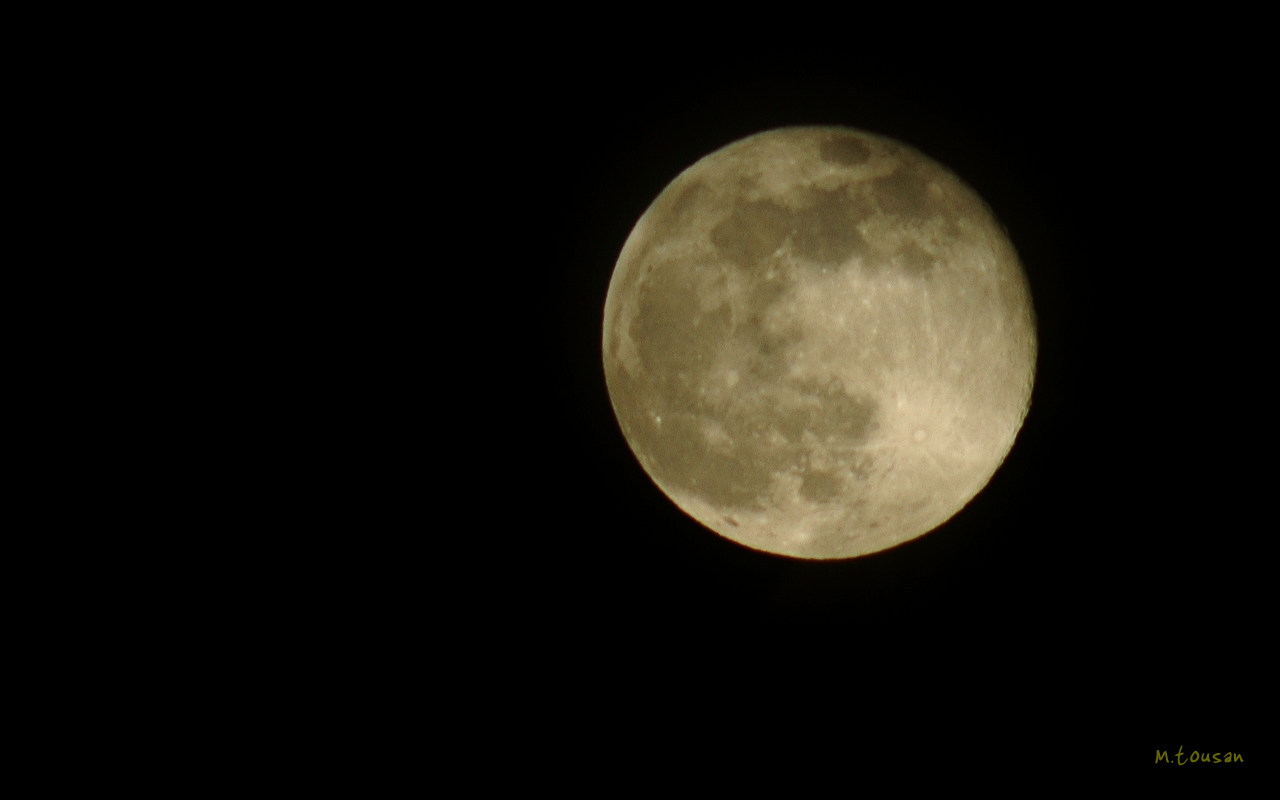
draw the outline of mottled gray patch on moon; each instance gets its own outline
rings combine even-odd
[[[849,166],[854,166],[866,163],[871,158],[871,149],[865,141],[859,137],[847,135],[838,135],[820,143],[820,155],[822,159],[838,164]]]
[[[711,241],[722,255],[735,265],[745,269],[754,268],[763,260],[772,255],[784,241],[793,224],[791,216],[783,206],[769,201],[744,202],[733,208],[729,214],[711,229]]]
[[[928,178],[915,169],[903,167],[876,181],[874,192],[880,207],[885,212],[896,215],[919,218],[927,218],[939,213],[938,198],[930,195]]]
[[[678,177],[638,222],[617,263],[606,303],[603,350],[609,393],[623,434],[654,482],[686,512],[721,535],[754,548],[803,558],[843,558],[874,552],[921,535],[944,522],[980,490],[1007,452],[1026,412],[1035,360],[1034,320],[1024,278],[1011,245],[980,199],[945,169],[902,144],[852,130],[793,128],[753,136],[710,155]]]
[[[910,241],[903,245],[893,256],[890,261],[894,266],[908,273],[920,275],[927,275],[936,263],[934,257],[925,250],[918,242]]]
[[[874,210],[870,203],[841,189],[833,190],[812,189],[802,194],[809,206],[795,215],[793,226],[794,249],[801,257],[826,264],[837,265],[854,256],[863,254],[868,246],[857,226]]]
[[[630,334],[637,347],[642,363],[651,374],[664,381],[683,374],[692,374],[706,368],[717,351],[717,334],[723,335],[730,323],[728,305],[704,311],[697,295],[690,292],[684,272],[678,267],[668,264],[653,271],[639,291],[639,311],[631,326]]]
[[[820,502],[830,500],[839,496],[841,489],[841,481],[832,473],[817,471],[806,471],[800,489],[801,494],[806,498]]]

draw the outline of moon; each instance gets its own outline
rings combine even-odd
[[[985,487],[1009,452],[1028,412],[1037,352],[1035,317],[1026,276],[1007,234],[981,198],[952,172],[913,148],[880,135],[842,127],[794,127],[767,131],[734,142],[699,160],[668,184],[634,226],[617,260],[605,301],[602,350],[609,397],[624,437],[651,481],[684,512],[717,534],[756,550],[803,559],[851,558],[887,549],[926,534],[951,518]]]

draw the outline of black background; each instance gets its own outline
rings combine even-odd
[[[628,786],[643,776],[680,777],[692,765],[721,784],[779,767],[794,778],[817,773],[849,781],[887,765],[901,788],[932,772],[1151,773],[1155,748],[1244,752],[1253,766],[1270,758],[1257,738],[1271,676],[1273,495],[1274,199],[1271,44],[1250,42],[1255,20],[1140,19],[1047,10],[1032,18],[940,20],[921,7],[894,21],[800,6],[699,18],[689,9],[421,11],[414,19],[317,9],[185,20],[125,20],[118,38],[88,18],[50,26],[49,63],[28,58],[22,80],[46,109],[31,120],[53,149],[14,157],[49,179],[27,209],[55,221],[48,242],[83,246],[84,281],[50,262],[38,268],[91,322],[70,336],[102,373],[51,357],[49,370],[77,376],[53,427],[87,425],[107,443],[48,452],[102,483],[96,494],[60,485],[49,509],[82,508],[90,520],[47,538],[58,553],[43,592],[59,595],[65,563],[87,574],[65,626],[41,623],[51,640],[72,642],[65,686],[120,705],[91,722],[143,726],[150,735],[125,765],[160,741],[202,759],[200,777],[300,753],[287,779],[348,768],[370,781],[392,766],[465,766],[472,784],[502,777],[535,788]],[[907,142],[954,170],[990,204],[1022,256],[1039,318],[1039,366],[1029,417],[1003,467],[972,503],[939,530],[889,551],[843,562],[806,562],[747,550],[693,523],[654,487],[630,453],[611,411],[600,354],[603,305],[613,265],[633,224],[672,177],[715,149],[762,129],[798,124],[850,125]],[[65,71],[64,89],[42,91],[27,72]],[[81,62],[60,57],[63,31],[87,41]],[[71,209],[65,223],[39,205],[51,197]]]
[[[465,273],[466,293],[430,292],[431,317],[443,320],[470,424],[444,433],[460,456],[459,481],[431,501],[459,516],[437,535],[462,545],[458,556],[438,556],[435,575],[465,575],[440,615],[488,658],[477,658],[519,718],[560,718],[595,759],[623,758],[609,743],[657,725],[668,752],[728,741],[765,760],[836,758],[843,764],[1011,761],[1043,768],[1149,769],[1155,746],[1250,751],[1263,674],[1265,548],[1272,530],[1260,512],[1271,494],[1270,315],[1269,127],[1264,124],[1257,52],[1218,45],[1213,57],[1170,32],[962,37],[876,34],[874,47],[855,46],[845,18],[817,38],[787,26],[769,33],[674,25],[606,25],[591,35],[515,35],[434,76],[424,111],[443,108],[436,129],[450,143],[451,215],[428,214],[427,242],[464,242],[433,268]],[[1007,228],[1029,275],[1039,324],[1039,363],[1030,416],[1003,467],[971,505],[935,532],[886,552],[842,562],[807,562],[750,551],[699,526],[664,497],[634,460],[611,412],[599,353],[603,304],[614,262],[634,222],[671,178],[709,152],[755,131],[796,124],[848,125],[900,139],[949,166],[981,194]]]

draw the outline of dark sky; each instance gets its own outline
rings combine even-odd
[[[873,51],[836,46],[722,41],[709,51],[691,36],[621,34],[585,41],[530,39],[514,52],[479,54],[465,70],[436,75],[430,95],[444,106],[447,172],[463,176],[459,217],[427,233],[466,241],[452,255],[476,293],[468,300],[433,295],[433,312],[459,319],[458,340],[482,354],[464,370],[478,410],[497,427],[472,454],[483,476],[461,531],[461,561],[438,566],[481,580],[453,621],[481,641],[504,640],[523,657],[519,695],[540,713],[563,707],[607,731],[656,702],[699,718],[702,698],[721,713],[785,717],[801,727],[831,714],[857,747],[870,741],[852,720],[964,738],[965,720],[988,713],[1003,721],[999,746],[1029,759],[1043,747],[1086,749],[1115,764],[1148,766],[1148,750],[1163,741],[1224,750],[1254,745],[1246,720],[1261,690],[1261,645],[1268,626],[1262,548],[1275,526],[1260,512],[1272,492],[1269,372],[1274,362],[1267,275],[1274,269],[1267,134],[1250,53],[1207,64],[1174,44],[1135,46],[1133,38],[1087,38],[1048,49],[1025,35],[1014,48],[879,44]],[[943,529],[891,551],[847,562],[803,562],[750,551],[716,536],[683,515],[651,484],[627,448],[610,409],[598,353],[602,307],[612,267],[634,221],[675,174],[720,146],[762,129],[793,124],[847,124],[905,141],[950,167],[979,192],[1006,226],[1028,272],[1039,320],[1040,359],[1031,412],[1011,455],[986,490]],[[870,752],[903,751],[881,741]]]
[[[991,20],[964,6],[965,26],[917,3],[890,24],[869,5],[741,7],[731,16],[632,4],[434,6],[394,14],[380,7],[283,8],[147,19],[76,14],[33,33],[38,57],[15,59],[17,92],[42,99],[11,116],[50,147],[13,149],[14,164],[48,177],[19,201],[50,245],[34,271],[54,286],[33,334],[74,339],[90,366],[48,357],[60,427],[93,429],[87,444],[50,438],[49,456],[77,479],[54,485],[50,513],[83,508],[91,524],[43,536],[82,589],[39,575],[16,617],[39,621],[81,707],[115,699],[121,715],[75,715],[73,729],[147,727],[145,768],[158,741],[233,769],[280,764],[294,777],[358,770],[361,785],[388,774],[421,784],[513,782],[518,792],[613,797],[656,778],[663,798],[783,770],[790,798],[811,796],[800,776],[823,775],[840,796],[954,774],[1151,775],[1155,748],[1237,751],[1264,765],[1259,722],[1274,719],[1273,573],[1275,299],[1274,43],[1249,40],[1274,28],[1246,18],[1118,18],[1116,10],[1041,7]],[[973,503],[937,531],[889,551],[843,562],[807,562],[751,551],[701,528],[660,493],[633,458],[612,414],[600,354],[603,306],[612,268],[634,222],[675,175],[718,147],[767,128],[844,124],[907,142],[952,169],[990,203],[1025,263],[1038,316],[1040,357],[1030,415],[1003,467]],[[71,610],[51,627],[39,614],[42,599]]]

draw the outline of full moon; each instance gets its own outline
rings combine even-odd
[[[841,559],[881,551],[928,533],[950,519],[984,488],[1007,455],[1028,411],[1036,360],[1035,316],[1025,275],[1008,236],[981,198],[952,172],[911,147],[872,133],[838,127],[798,127],[766,131],[735,142],[701,159],[670,182],[635,224],[615,266],[604,307],[603,358],[609,396],[625,439],[654,484],[685,513],[722,536],[756,550],[805,559]]]

